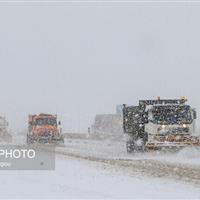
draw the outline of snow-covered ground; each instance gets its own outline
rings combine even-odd
[[[127,154],[126,149],[125,139],[115,139],[108,137],[103,138],[83,137],[82,139],[76,138],[65,138],[65,147],[59,147],[56,149],[62,150],[80,155],[87,156],[94,156],[100,158],[112,158],[128,160],[135,160],[142,159],[157,160],[165,162],[173,163],[186,164],[191,165],[200,166],[200,148],[186,148],[174,153],[166,152],[159,152],[161,151],[153,152]],[[13,144],[17,144],[21,145],[26,144],[26,137],[22,135],[18,135],[13,138]]]
[[[101,164],[94,162],[81,160],[68,157],[59,156],[56,160],[56,171],[0,171],[0,198],[75,198],[148,198],[163,198],[200,199],[200,190],[198,186],[186,183],[181,183],[160,178],[149,178],[141,176],[133,176],[122,170],[105,164]]]
[[[65,147],[58,147],[56,151],[60,154],[64,154],[69,156],[106,163],[108,163],[112,165],[116,165],[133,174],[138,173],[144,176],[152,177],[156,178],[157,177],[168,178],[185,182],[192,182],[200,185],[200,149],[194,148],[186,148],[181,150],[177,152],[157,152],[153,151],[153,152],[127,154],[125,145],[125,141],[119,141],[108,139],[98,140],[94,139],[66,139],[65,143]]]
[[[84,138],[80,139],[69,138],[65,140],[65,146],[56,148],[57,153],[56,166],[56,171],[0,171],[0,198],[177,198],[185,199],[192,198],[200,199],[200,149],[184,149],[176,153],[168,153],[164,152],[158,153],[154,152],[150,152],[142,154],[127,154],[124,140],[119,141],[108,138]],[[17,137],[13,143],[16,144],[25,144],[25,137]]]
[[[126,148],[125,141],[118,141],[107,139],[103,140],[87,139],[65,139],[65,147],[66,151],[86,156],[93,156],[101,158],[111,158],[129,160],[147,159],[152,160],[157,160],[165,162],[173,163],[186,164],[191,165],[200,166],[200,148],[187,148],[180,150],[177,152],[165,152],[155,151],[143,153],[137,153],[129,154],[126,152]],[[64,148],[58,148],[58,150]]]

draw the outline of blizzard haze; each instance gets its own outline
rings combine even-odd
[[[0,67],[1,71],[0,86],[1,95],[0,102],[1,107],[0,113],[8,118],[11,130],[17,131],[27,127],[27,115],[44,112],[58,114],[62,122],[63,129],[70,131],[84,131],[92,124],[95,114],[115,112],[115,106],[122,103],[135,104],[141,99],[145,98],[150,99],[159,96],[166,98],[176,98],[184,95],[189,99],[189,103],[200,112],[200,78],[200,55],[200,30],[199,25],[200,7],[191,5],[171,5],[101,6],[97,5],[83,6],[16,6],[0,4]]]

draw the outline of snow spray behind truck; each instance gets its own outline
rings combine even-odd
[[[64,143],[64,138],[59,127],[60,123],[61,122],[57,122],[57,115],[45,114],[40,114],[38,115],[29,115],[28,125],[27,144],[30,144],[36,142],[41,143],[45,143],[60,144]]]
[[[138,151],[143,151],[146,149],[152,149],[175,148],[179,148],[189,146],[200,146],[200,139],[197,137],[191,135],[195,130],[195,121],[197,117],[195,109],[192,109],[191,106],[186,104],[187,98],[173,99],[160,99],[158,96],[157,100],[140,100],[138,106],[126,106],[124,103],[123,110],[123,125],[124,133],[127,133],[128,136],[126,145],[127,149],[127,152]]]

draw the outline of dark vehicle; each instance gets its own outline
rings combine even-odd
[[[196,111],[186,104],[186,98],[176,99],[166,99],[162,100],[159,98],[156,100],[140,100],[138,106],[128,106],[124,105],[123,110],[123,128],[128,137],[127,142],[127,152],[138,151],[143,151],[146,149],[174,148],[178,148],[188,146],[200,146],[200,140],[196,137],[191,135],[194,133],[196,116]]]

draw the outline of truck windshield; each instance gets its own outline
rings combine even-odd
[[[48,119],[50,118],[46,119],[40,118],[41,119],[36,119],[34,124],[37,125],[51,125],[56,126],[57,124],[57,123],[56,119],[51,119],[53,118]]]
[[[160,124],[184,124],[184,123],[188,124],[192,123],[192,117],[190,109],[190,106],[186,105],[166,105],[162,106],[154,106],[152,110],[152,119],[153,123]]]

